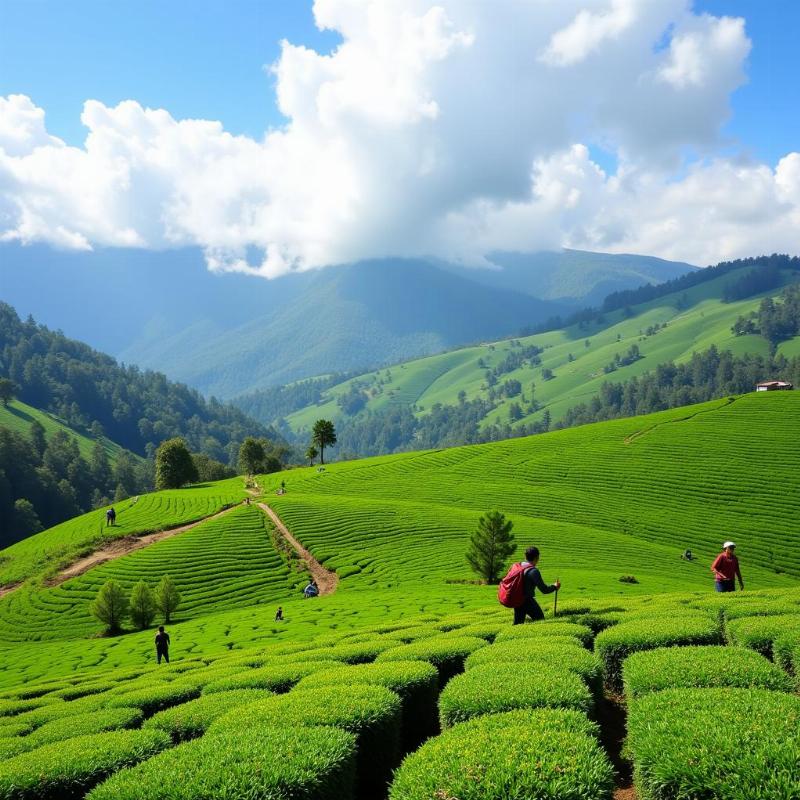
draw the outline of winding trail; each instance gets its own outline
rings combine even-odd
[[[294,548],[305,564],[319,588],[320,595],[332,594],[338,586],[339,576],[334,572],[327,569],[319,562],[312,555],[290,532],[282,521],[272,508],[265,503],[259,501],[258,507],[264,511],[276,527],[283,538]]]
[[[665,421],[666,422],[657,423],[635,432],[626,437],[622,442],[628,446],[639,438],[648,434],[660,427],[688,421],[698,416],[716,412],[733,404],[738,398],[729,397],[723,402],[713,408],[694,412],[686,416]]]
[[[14,591],[19,588],[22,584],[22,582],[15,583],[0,586],[0,598]]]

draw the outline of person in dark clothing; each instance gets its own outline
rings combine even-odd
[[[530,616],[533,621],[544,619],[544,613],[535,598],[535,591],[537,587],[542,594],[548,594],[558,590],[561,584],[557,581],[549,586],[545,584],[537,566],[540,555],[538,548],[534,546],[526,548],[524,565],[528,565],[524,574],[525,600],[522,605],[514,609],[514,625],[525,623],[525,617]]]
[[[282,607],[279,606],[276,612],[275,619],[275,621],[283,621],[284,617],[283,616],[283,612]]]
[[[106,520],[107,526],[114,526],[116,517],[116,513],[113,507],[112,507],[107,510],[106,515]]]
[[[160,664],[163,656],[166,663],[169,663],[169,653],[170,639],[169,634],[165,632],[164,626],[159,626],[158,631],[155,637],[155,642],[157,659],[157,663]]]
[[[735,579],[738,578],[740,590],[744,589],[741,573],[738,560],[734,553],[736,546],[734,542],[730,541],[726,541],[723,545],[723,552],[719,554],[710,567],[715,577],[715,591],[720,592],[735,592]]]

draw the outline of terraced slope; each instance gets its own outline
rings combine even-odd
[[[434,404],[457,405],[462,390],[468,400],[489,397],[486,373],[530,345],[542,348],[541,363],[532,364],[530,360],[498,377],[499,385],[511,379],[521,383],[521,394],[498,399],[498,406],[485,417],[482,424],[509,423],[509,408],[512,402],[521,405],[522,415],[511,427],[536,422],[549,410],[553,424],[571,407],[596,395],[605,381],[620,382],[650,370],[667,361],[683,362],[712,345],[737,353],[768,354],[768,342],[760,336],[733,336],[731,327],[738,317],[758,308],[762,295],[730,304],[720,301],[725,288],[749,270],[735,271],[682,292],[625,310],[608,313],[604,320],[512,340],[497,341],[406,362],[350,379],[323,392],[322,402],[299,410],[287,417],[288,424],[298,435],[307,433],[317,418],[341,420],[346,416],[336,401],[357,385],[367,395],[366,411],[378,411],[393,406],[410,406],[417,416],[427,414]],[[603,369],[634,345],[639,348],[642,358],[607,375]],[[794,339],[781,344],[778,351],[793,356],[800,345]],[[545,380],[543,370],[550,370],[553,377]],[[532,398],[540,407],[530,412]],[[786,272],[787,281],[797,276]]]

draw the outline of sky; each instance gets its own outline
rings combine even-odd
[[[702,264],[769,251],[800,253],[800,58],[793,42],[800,27],[800,4],[791,0],[331,0],[160,0],[0,0],[0,242],[46,242],[58,248],[137,247],[149,249],[199,246],[210,269],[242,271],[269,277],[296,270],[383,256],[433,256],[485,267],[496,250],[532,251],[567,246],[610,252],[638,252]]]

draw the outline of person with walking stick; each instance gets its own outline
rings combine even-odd
[[[508,574],[501,584],[501,591],[504,587],[503,583],[509,582],[508,586],[518,581],[522,576],[522,588],[520,600],[512,599],[500,600],[503,604],[513,608],[514,614],[514,625],[524,623],[527,615],[534,621],[544,619],[544,613],[535,598],[535,590],[539,589],[542,594],[557,592],[561,585],[558,580],[549,586],[545,584],[538,568],[540,554],[538,547],[532,546],[525,550],[525,561],[518,564],[513,565]],[[557,594],[554,606],[554,616],[557,610]]]

